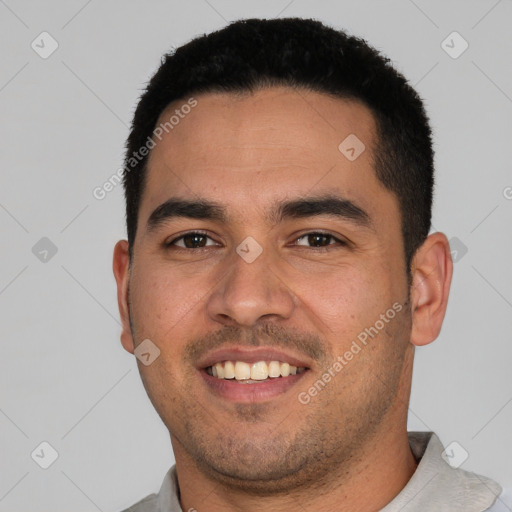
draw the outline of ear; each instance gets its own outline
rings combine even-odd
[[[129,280],[129,265],[130,261],[129,257],[128,244],[127,240],[119,240],[115,246],[113,257],[113,270],[117,285],[117,292],[118,304],[122,325],[121,342],[126,351],[134,354],[134,342],[131,331],[130,322],[130,318],[128,302]]]
[[[451,254],[448,240],[444,234],[438,232],[428,236],[424,243],[419,247],[413,258],[411,265],[412,278],[411,295],[411,311],[412,317],[411,344],[418,346],[422,346],[432,342],[438,337],[446,311],[453,269]]]

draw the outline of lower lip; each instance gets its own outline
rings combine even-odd
[[[251,403],[267,401],[284,394],[297,384],[308,371],[308,370],[295,375],[291,375],[287,377],[272,378],[259,382],[247,384],[241,383],[233,379],[221,379],[211,376],[202,369],[201,374],[208,387],[216,394],[226,399],[242,403]]]

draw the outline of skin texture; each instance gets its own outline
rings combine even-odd
[[[431,234],[415,255],[412,266],[412,287],[408,289],[398,201],[378,180],[373,169],[375,126],[371,112],[358,102],[335,99],[319,93],[276,87],[245,95],[207,94],[195,96],[199,104],[151,150],[146,185],[139,212],[133,259],[130,269],[127,241],[116,243],[113,265],[123,328],[120,341],[129,353],[147,337],[160,349],[160,355],[149,367],[137,362],[148,395],[170,433],[176,460],[182,508],[211,511],[296,510],[299,502],[304,510],[377,511],[397,496],[417,467],[409,447],[406,426],[414,347],[432,342],[440,331],[446,308],[453,266],[447,240],[442,233]],[[235,347],[271,346],[303,360],[309,369],[293,387],[272,399],[241,403],[218,396],[205,382],[196,364],[212,349]],[[366,211],[372,224],[367,228],[351,221],[326,215],[269,223],[266,214],[275,201],[330,193],[350,200]],[[149,232],[145,226],[152,211],[171,196],[189,199],[209,198],[225,206],[228,222],[173,217]],[[327,384],[305,405],[298,400],[350,347],[364,329],[374,325],[396,303],[402,308]],[[350,134],[356,134],[367,148],[355,161],[349,161],[337,147]],[[194,229],[207,232],[191,250],[165,244]],[[249,264],[235,250],[250,235],[264,251]],[[335,237],[309,242],[306,234],[320,231]],[[161,115],[163,119],[183,102],[175,102]]]

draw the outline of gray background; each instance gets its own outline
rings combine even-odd
[[[238,18],[289,16],[314,17],[365,38],[388,55],[424,97],[435,132],[437,187],[433,225],[451,239],[457,258],[447,318],[438,341],[416,351],[409,430],[436,430],[445,446],[455,440],[470,455],[461,467],[495,478],[506,488],[512,487],[512,380],[511,376],[512,328],[512,171],[512,96],[511,39],[512,0],[452,1],[261,1],[198,0],[184,1],[61,0],[48,2],[0,0],[0,87],[1,151],[0,224],[2,232],[0,291],[2,350],[0,361],[0,511],[118,511],[157,489],[173,460],[168,433],[150,403],[140,382],[135,359],[121,348],[114,277],[110,268],[114,243],[125,236],[122,186],[118,186],[102,200],[94,199],[92,189],[103,184],[122,164],[123,146],[137,98],[165,51]],[[44,440],[58,452],[58,459],[45,471],[30,456]],[[455,30],[469,43],[469,48],[455,59],[440,44]],[[48,52],[52,41],[39,36],[45,30],[58,42],[58,49],[45,60],[30,47],[32,42]],[[460,39],[445,42],[456,52],[462,48]],[[48,248],[46,237],[58,248],[54,256]]]

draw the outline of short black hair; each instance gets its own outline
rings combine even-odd
[[[137,228],[138,212],[145,184],[148,155],[140,156],[139,150],[148,144],[161,114],[172,101],[188,99],[193,94],[213,92],[246,93],[273,86],[288,86],[322,93],[339,98],[357,100],[371,110],[377,126],[377,141],[373,156],[376,175],[382,184],[397,196],[400,208],[405,261],[408,274],[413,255],[428,235],[430,228],[434,179],[433,152],[429,122],[421,99],[404,77],[392,66],[389,58],[383,56],[364,40],[332,28],[317,20],[297,18],[243,19],[231,23],[223,29],[197,37],[162,57],[161,65],[149,82],[138,103],[127,142],[123,180],[126,198],[126,219],[131,261]]]

